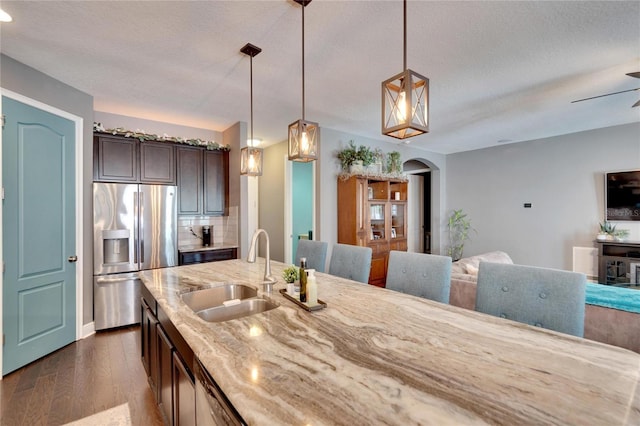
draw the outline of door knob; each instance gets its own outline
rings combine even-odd
[[[67,260],[68,260],[68,262],[72,263],[77,262],[78,258],[76,255],[72,255],[74,256],[69,256]]]

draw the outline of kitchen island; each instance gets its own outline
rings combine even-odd
[[[264,273],[264,258],[255,263],[235,260],[146,271],[139,274],[144,284],[237,411],[248,424],[346,424],[517,424],[640,425],[640,355],[627,350],[359,283],[317,272],[318,295],[329,307],[311,313],[299,308],[277,292],[285,286],[280,278],[272,293],[263,293],[260,283]],[[279,307],[270,311],[222,323],[209,323],[202,320],[182,302],[179,293],[207,287],[224,281],[258,287],[260,296],[278,303]],[[280,277],[284,264],[272,262],[273,276]]]

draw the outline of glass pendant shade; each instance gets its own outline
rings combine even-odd
[[[289,160],[301,162],[309,162],[317,159],[318,151],[319,130],[318,123],[302,120],[298,120],[289,125],[288,138],[288,156]]]
[[[382,83],[382,133],[399,139],[403,139],[429,132],[429,79],[409,69],[406,70]]]
[[[241,175],[256,176],[262,176],[263,158],[263,148],[247,147],[241,148],[241,168],[240,173]]]

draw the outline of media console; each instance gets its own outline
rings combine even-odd
[[[599,283],[609,285],[634,288],[640,289],[640,242],[596,241],[598,247],[599,261]]]

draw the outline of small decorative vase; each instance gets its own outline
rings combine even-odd
[[[350,166],[350,173],[355,174],[363,173],[364,170],[363,163],[361,160],[358,160],[354,161]]]
[[[606,241],[608,236],[607,234],[599,234],[596,236],[596,240],[599,241]]]

